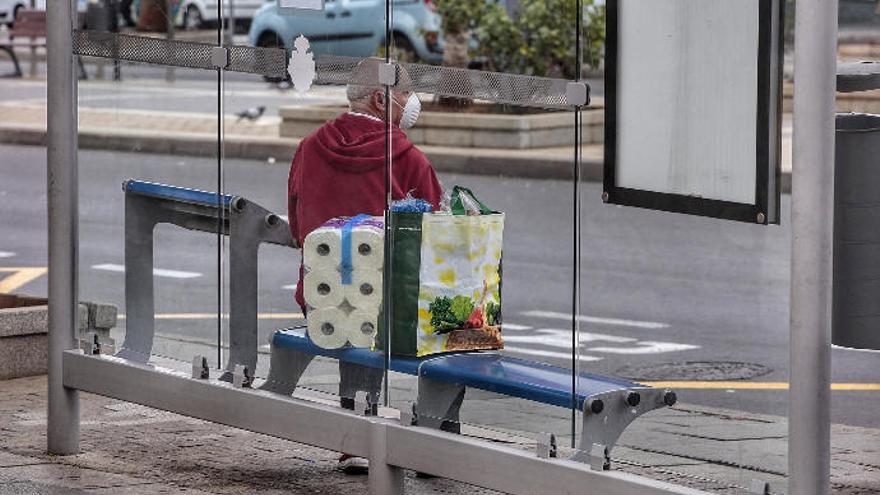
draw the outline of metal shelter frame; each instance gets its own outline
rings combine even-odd
[[[79,453],[79,389],[317,446],[370,457],[370,491],[375,494],[403,493],[403,467],[510,493],[549,493],[658,494],[696,494],[702,492],[623,473],[591,470],[586,464],[560,459],[541,459],[530,453],[421,427],[406,426],[387,419],[365,416],[212,379],[207,380],[113,357],[84,355],[75,348],[78,251],[77,81],[74,60],[73,8],[71,0],[60,0],[48,10],[48,131],[49,303],[49,372],[47,449],[51,454],[63,455]],[[790,323],[791,380],[789,426],[789,493],[800,495],[824,494],[830,491],[830,358],[834,121],[837,0],[798,0],[796,22],[794,117],[794,151]],[[211,52],[212,59],[230,63],[230,52],[221,46]],[[579,86],[569,86],[564,92],[576,93]]]

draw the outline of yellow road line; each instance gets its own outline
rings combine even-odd
[[[728,381],[659,381],[655,382],[639,382],[647,385],[659,388],[692,389],[711,389],[734,390],[787,390],[789,386],[788,382],[750,382]],[[833,383],[830,388],[835,391],[880,391],[880,383]]]
[[[10,293],[24,285],[43,275],[48,271],[46,267],[0,267],[0,272],[9,273],[13,274],[0,279],[0,293]]]
[[[213,319],[217,319],[217,313],[160,313],[155,315],[155,319],[160,320],[186,320]],[[302,313],[258,313],[258,319],[265,320],[290,319],[300,319],[304,318]],[[117,319],[126,319],[126,314],[120,314]],[[225,313],[221,316],[225,319],[229,318],[229,314]]]

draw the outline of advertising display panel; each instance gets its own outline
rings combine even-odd
[[[607,105],[604,194],[606,202],[765,224],[779,223],[781,111],[782,2],[776,0],[712,1],[671,0],[665,1],[615,0],[608,2],[606,57]]]

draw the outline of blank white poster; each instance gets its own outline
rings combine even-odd
[[[620,0],[618,22],[617,124],[616,183],[620,187],[751,204],[755,204],[756,174],[759,20],[759,0]]]

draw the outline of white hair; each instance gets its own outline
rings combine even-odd
[[[367,99],[376,91],[384,91],[384,87],[380,86],[361,85],[353,84],[348,84],[346,90],[346,95],[349,102],[355,102]]]

